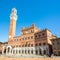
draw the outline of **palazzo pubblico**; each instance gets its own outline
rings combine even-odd
[[[18,17],[17,14],[17,10],[14,8],[13,8],[11,13],[10,16],[10,26],[8,38],[8,41],[7,45],[4,45],[2,50],[2,54],[4,54],[9,55],[7,54],[15,55],[13,54],[22,55],[46,55],[44,54],[48,55],[52,53],[52,45],[51,40],[52,38],[56,38],[51,32],[50,30],[46,29],[42,30],[36,27],[35,24],[32,24],[30,27],[26,28],[23,27],[21,31],[22,35],[21,33],[21,36],[16,36],[15,34],[16,30],[16,26],[17,18]]]

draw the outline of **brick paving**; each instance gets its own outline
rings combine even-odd
[[[51,57],[47,57],[35,58],[37,57],[33,58],[35,57],[29,57],[31,58],[27,57],[29,58],[25,57],[27,58],[23,57],[24,58],[20,57],[22,58],[17,58],[15,57],[13,58],[5,56],[0,56],[0,60],[60,60],[60,57],[55,57],[49,58]]]

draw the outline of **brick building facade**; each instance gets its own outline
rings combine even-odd
[[[47,29],[43,30],[42,30],[38,28],[33,24],[32,23],[31,27],[26,28],[22,28],[22,29],[21,33],[22,32],[21,36],[16,36],[15,33],[16,27],[17,15],[17,11],[14,7],[12,10],[12,12],[10,16],[10,26],[8,39],[8,43],[5,47],[3,46],[4,47],[2,51],[2,54],[5,54],[3,53],[8,54],[13,54],[26,55],[26,54],[29,55],[44,55],[44,54],[48,55],[52,53],[52,44],[50,39],[54,38],[53,37],[53,36],[50,30]],[[6,49],[6,52],[4,52],[4,49]]]
[[[57,56],[60,56],[60,38],[53,38],[55,39],[51,39],[52,43],[53,54]]]

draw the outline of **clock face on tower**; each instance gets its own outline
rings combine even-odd
[[[11,35],[8,37],[11,38]]]

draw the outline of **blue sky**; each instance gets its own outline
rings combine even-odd
[[[60,1],[58,0],[0,0],[0,42],[3,42],[8,41],[8,35],[10,23],[10,16],[9,18],[12,8],[16,7],[14,8],[16,8],[18,13],[17,12],[18,16],[16,27],[16,34],[17,36],[21,35],[21,29],[24,25],[24,27],[28,27],[32,25],[32,23],[36,23],[35,24],[38,28],[43,29],[48,28],[50,31],[51,29],[51,31],[53,34],[58,36],[59,38],[60,36]]]

